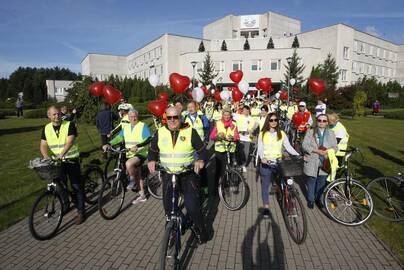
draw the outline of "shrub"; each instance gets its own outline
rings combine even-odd
[[[365,103],[367,99],[367,93],[361,90],[358,90],[355,95],[354,98],[353,103],[353,107],[354,115],[357,116],[364,116],[365,114]]]
[[[385,112],[384,115],[385,118],[392,119],[404,120],[404,111],[397,111],[395,112]]]
[[[42,109],[37,109],[29,110],[25,112],[24,113],[24,117],[27,118],[33,119],[34,118],[46,118],[47,116],[47,109],[45,108],[40,108]]]
[[[16,109],[0,109],[0,113],[5,116],[12,116],[16,115]]]

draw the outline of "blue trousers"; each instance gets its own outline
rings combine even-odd
[[[327,175],[319,175],[316,177],[307,176],[307,199],[309,202],[313,202],[319,200],[320,200],[326,184]]]
[[[269,191],[270,183],[275,180],[273,179],[275,178],[277,173],[278,173],[278,167],[275,165],[260,164],[259,173],[260,171],[261,185],[261,192],[262,200],[264,205],[269,204]]]

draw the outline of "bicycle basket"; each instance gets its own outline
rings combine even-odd
[[[40,159],[41,158],[37,158],[35,159],[30,161],[28,167],[34,170],[40,179],[47,181],[51,181],[56,178],[58,178],[62,176],[61,167],[54,162],[50,160]]]
[[[303,174],[303,160],[301,159],[283,159],[279,164],[280,171],[282,176],[285,177],[292,177],[299,176]]]

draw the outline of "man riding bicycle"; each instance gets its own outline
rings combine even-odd
[[[172,201],[170,195],[172,192],[172,185],[170,172],[176,173],[183,172],[178,175],[179,181],[179,190],[183,193],[185,206],[195,225],[199,242],[202,243],[207,241],[207,235],[202,213],[201,209],[200,192],[200,181],[196,175],[204,166],[204,161],[206,157],[206,153],[205,146],[196,130],[192,128],[186,123],[181,123],[180,118],[180,113],[175,107],[171,107],[166,110],[167,118],[167,125],[159,128],[152,138],[148,156],[148,167],[151,173],[154,173],[156,169],[156,163],[159,159],[161,166],[166,173],[163,174],[163,203],[165,211],[167,217],[169,217],[172,209]],[[187,170],[192,164],[194,164],[194,168]],[[198,160],[194,160],[197,155]]]
[[[61,112],[56,106],[50,106],[47,111],[47,115],[51,122],[46,125],[42,131],[40,146],[40,152],[45,159],[49,159],[48,150],[59,159],[69,159],[69,163],[62,163],[62,175],[66,176],[65,182],[69,178],[73,191],[74,202],[78,213],[75,219],[75,223],[78,225],[85,221],[84,190],[83,184],[81,181],[81,177],[79,157],[79,148],[76,140],[77,132],[75,125],[68,121],[61,121]]]

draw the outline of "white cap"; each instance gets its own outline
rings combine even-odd
[[[126,110],[128,111],[134,108],[133,107],[131,104],[127,103],[123,103],[118,106],[118,110]]]
[[[303,106],[306,107],[306,103],[304,101],[300,101],[302,102],[299,102],[299,106]]]

